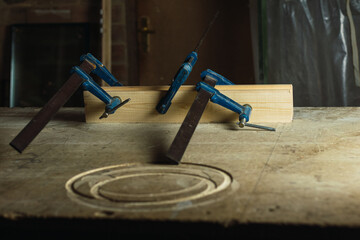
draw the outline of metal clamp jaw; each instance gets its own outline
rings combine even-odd
[[[207,69],[201,73],[201,79],[204,80],[205,78],[209,78],[216,82],[216,85],[233,85],[235,84],[223,76],[215,72],[210,69]]]
[[[196,85],[196,90],[198,91],[202,89],[210,93],[211,95],[210,101],[214,103],[218,104],[234,112],[239,114],[239,120],[238,124],[241,129],[246,126],[256,128],[262,129],[270,131],[275,131],[275,129],[270,127],[262,126],[248,123],[250,119],[250,116],[252,111],[252,107],[248,104],[241,105],[223,94],[218,90],[202,81]],[[210,70],[205,70],[201,75],[202,79],[209,78],[216,81],[216,85],[234,85],[231,81],[220,75]]]
[[[81,56],[80,59],[81,62],[86,61],[87,61],[93,65],[94,66],[94,70],[91,72],[98,76],[111,86],[123,86],[108,70],[103,64],[90,53],[88,53]]]

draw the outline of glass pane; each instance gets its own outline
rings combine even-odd
[[[16,25],[12,26],[12,47],[11,78],[10,101],[10,107],[42,107],[60,88],[70,75],[70,71],[73,66],[79,65],[79,60],[81,55],[88,52],[89,48],[89,29],[87,24],[28,24],[26,25]],[[69,107],[74,107],[83,106],[82,90],[78,89],[65,105]]]

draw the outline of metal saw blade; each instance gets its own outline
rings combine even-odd
[[[181,126],[166,155],[167,159],[168,159],[173,163],[179,164],[186,149],[197,126],[205,109],[205,108],[211,97],[211,93],[208,92],[202,89],[200,89]],[[207,78],[203,81],[213,87],[216,85],[216,81]]]

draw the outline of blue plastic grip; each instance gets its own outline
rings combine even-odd
[[[90,75],[89,75],[79,68],[80,67],[74,66],[76,67],[73,67],[71,72],[74,73],[78,74],[84,81],[82,84],[82,87],[86,90],[87,90],[97,97],[106,104],[106,105],[111,103],[112,101],[112,97],[104,90],[92,79]]]
[[[221,93],[216,89],[209,85],[203,82],[199,82],[196,86],[196,90],[198,91],[201,89],[203,89],[211,94],[211,96],[210,101],[217,104],[222,106],[230,110],[239,114],[239,119],[241,119],[245,118],[246,122],[248,122],[250,117],[251,111],[252,110],[250,105],[247,105],[243,106],[239,104],[230,98]]]
[[[195,52],[191,52],[186,58],[184,62],[179,69],[175,75],[175,76],[171,85],[165,96],[161,99],[156,107],[156,109],[159,113],[164,114],[167,112],[171,104],[172,99],[173,99],[181,85],[186,81],[192,70],[198,58],[197,57],[197,53]]]
[[[80,61],[82,61],[86,60],[95,65],[95,69],[92,72],[101,78],[111,86],[123,86],[108,70],[102,63],[91,54],[89,53],[85,54],[80,57]]]

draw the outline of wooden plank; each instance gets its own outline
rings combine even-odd
[[[90,123],[141,122],[154,122],[179,123],[183,121],[197,93],[194,85],[187,85],[181,87],[174,98],[171,106],[168,112],[163,115],[158,113],[155,109],[156,105],[169,88],[168,86],[142,86],[104,87],[104,90],[108,92],[111,96],[118,96],[123,99],[132,98],[129,103],[118,109],[116,113],[111,115],[106,119],[99,119],[104,110],[104,103],[88,92],[84,92],[86,122]],[[250,104],[253,108],[250,122],[256,123],[277,122],[291,122],[293,118],[293,94],[292,85],[282,85],[237,85],[215,86],[219,91],[240,104]],[[239,119],[237,114],[214,103],[209,103],[206,108],[200,122],[212,122],[216,123],[225,122],[235,122]]]

